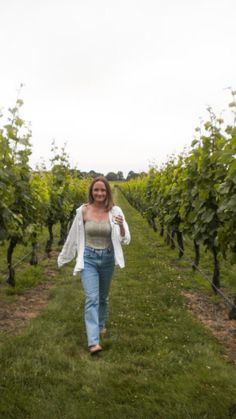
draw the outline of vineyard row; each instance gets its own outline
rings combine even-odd
[[[200,252],[200,245],[210,251],[213,259],[213,270],[212,283],[214,291],[220,287],[220,261],[222,257],[235,264],[236,260],[236,132],[235,121],[236,103],[235,98],[236,92],[232,92],[233,100],[230,104],[234,117],[232,125],[225,125],[223,119],[216,116],[212,109],[208,109],[209,113],[209,118],[202,127],[196,130],[197,136],[191,144],[191,148],[178,156],[172,157],[160,168],[151,168],[148,174],[121,184],[121,189],[130,203],[141,212],[155,231],[159,229],[161,235],[167,234],[167,241],[174,248],[174,237],[178,244],[180,258],[184,253],[184,244],[183,235],[189,238],[194,242],[195,256],[193,268],[199,266]]]

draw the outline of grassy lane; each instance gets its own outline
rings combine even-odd
[[[127,266],[125,270],[116,269],[110,299],[110,315],[107,335],[103,340],[104,351],[97,358],[92,358],[87,354],[83,320],[83,297],[79,277],[72,277],[73,262],[58,272],[58,285],[52,290],[49,303],[37,318],[33,320],[20,336],[14,337],[1,334],[0,419],[28,419],[144,418],[178,419],[217,418],[236,418],[236,370],[234,366],[223,359],[224,350],[217,342],[187,311],[180,291],[184,283],[185,273],[173,268],[168,250],[137,212],[129,206],[122,196],[116,191],[116,198],[126,214],[132,234],[132,243],[124,249]]]

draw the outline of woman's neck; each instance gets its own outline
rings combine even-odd
[[[106,210],[105,204],[103,203],[96,203],[94,202],[91,204],[92,208],[102,210]]]

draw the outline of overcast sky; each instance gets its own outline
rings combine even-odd
[[[6,109],[14,104],[20,82],[25,84],[21,96],[24,101],[22,114],[25,119],[31,121],[33,134],[32,140],[33,152],[31,159],[32,166],[39,162],[41,157],[48,163],[52,139],[60,147],[66,142],[71,164],[85,171],[92,169],[104,173],[121,170],[126,174],[129,170],[146,171],[153,162],[158,164],[166,160],[168,155],[180,152],[191,143],[200,117],[204,117],[206,106],[211,105],[219,111],[225,108],[231,99],[229,92],[225,88],[229,86],[236,88],[236,0],[231,0],[0,0],[1,21],[0,26],[1,51],[0,80],[0,108]]]

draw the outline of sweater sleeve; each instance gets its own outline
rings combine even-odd
[[[77,213],[74,219],[65,243],[59,255],[57,260],[59,269],[62,265],[63,265],[70,262],[76,255],[77,251],[78,230],[79,217],[78,213]]]
[[[128,224],[127,223],[123,212],[121,208],[116,206],[115,209],[115,215],[121,215],[123,217],[124,221],[123,226],[124,224],[125,235],[123,236],[121,236],[119,226],[116,226],[119,232],[118,235],[119,239],[121,243],[121,244],[128,245],[130,243],[131,237]]]

